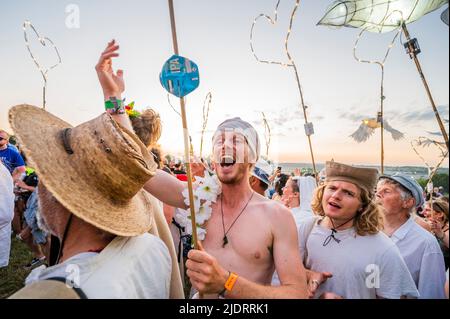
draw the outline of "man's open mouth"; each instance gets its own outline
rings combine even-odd
[[[221,167],[229,167],[233,166],[236,162],[236,161],[232,156],[226,155],[221,157],[221,161],[220,163]]]
[[[332,202],[328,202],[329,205],[338,209],[342,208],[341,207],[341,206],[336,203]]]

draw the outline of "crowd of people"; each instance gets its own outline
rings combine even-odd
[[[239,118],[228,119],[219,125],[212,139],[213,148],[210,160],[193,158],[190,168],[193,180],[200,180],[211,175],[216,175],[220,192],[211,199],[210,214],[204,223],[206,236],[194,247],[192,231],[175,220],[179,211],[188,209],[190,202],[184,198],[188,177],[184,163],[165,155],[158,142],[163,126],[158,113],[152,109],[129,115],[122,100],[125,87],[122,70],[114,72],[111,59],[118,57],[118,44],[111,40],[99,60],[96,70],[103,93],[106,111],[94,119],[74,127],[44,110],[30,105],[15,106],[10,111],[10,124],[20,144],[20,151],[10,143],[8,133],[0,129],[0,268],[8,265],[12,234],[25,243],[33,253],[24,287],[10,298],[47,298],[63,296],[69,298],[254,298],[391,299],[410,298],[439,299],[448,298],[448,198],[438,189],[429,197],[414,179],[404,174],[380,175],[376,169],[352,166],[330,161],[319,175],[303,172],[300,168],[287,175],[261,158],[259,136],[251,124]]]

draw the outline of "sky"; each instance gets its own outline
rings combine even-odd
[[[160,143],[166,153],[182,154],[183,146],[181,119],[168,104],[166,92],[159,83],[159,74],[165,61],[173,54],[168,5],[166,0],[131,0],[127,1],[101,0],[58,1],[54,0],[1,0],[0,6],[0,127],[9,130],[8,109],[12,106],[24,103],[41,106],[43,81],[25,46],[22,24],[28,18],[42,36],[47,36],[55,43],[62,58],[62,64],[48,72],[47,110],[75,126],[101,114],[103,110],[103,97],[94,68],[107,42],[114,38],[121,45],[120,56],[114,62],[114,67],[124,69],[126,85],[125,96],[128,102],[135,101],[137,109],[154,108],[160,113],[164,125]],[[261,112],[265,112],[272,134],[269,157],[276,162],[311,162],[311,157],[303,126],[304,122],[296,80],[292,68],[258,63],[250,50],[250,31],[254,18],[262,13],[272,16],[277,0],[174,0],[180,54],[196,62],[200,71],[200,87],[187,97],[187,117],[195,151],[199,153],[204,99],[209,91],[213,95],[204,148],[210,150],[213,131],[224,119],[237,116],[254,124],[264,145],[264,129]],[[363,164],[378,165],[380,160],[380,130],[364,143],[358,144],[349,137],[359,126],[363,118],[376,117],[379,107],[381,74],[379,66],[359,63],[353,58],[353,49],[359,30],[350,28],[333,29],[317,25],[332,0],[305,0],[300,3],[293,25],[289,48],[298,68],[309,119],[314,124],[315,134],[311,137],[316,162],[322,163],[331,159],[349,164]],[[397,39],[385,65],[385,105],[386,119],[392,127],[406,134],[402,141],[394,141],[389,134],[385,135],[385,165],[424,165],[411,146],[411,142],[421,136],[434,137],[427,132],[438,132],[439,128],[415,66]],[[448,119],[449,91],[449,29],[440,18],[443,7],[408,26],[411,35],[418,38],[422,51],[419,57],[442,118]],[[286,61],[284,42],[295,0],[281,0],[277,24],[272,25],[260,19],[255,27],[254,48],[261,59]],[[359,55],[366,59],[381,59],[394,35],[388,34],[365,34],[358,48]],[[56,56],[51,47],[41,47],[29,32],[31,46],[42,65],[49,66],[55,64]],[[437,150],[431,147],[418,149],[431,166],[439,161]],[[172,105],[179,109],[177,98],[171,98]]]

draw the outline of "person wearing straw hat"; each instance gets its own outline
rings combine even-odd
[[[214,167],[222,186],[222,193],[217,203],[212,203],[212,214],[206,225],[207,236],[203,243],[204,249],[190,251],[186,265],[188,275],[194,288],[206,297],[247,298],[306,298],[308,294],[305,274],[297,247],[297,233],[292,214],[280,204],[269,200],[254,192],[249,185],[249,175],[259,157],[260,144],[256,130],[248,123],[237,117],[224,122],[219,126],[213,139]],[[118,45],[113,41],[108,44],[100,60],[103,68],[96,68],[106,101],[121,101],[121,95],[124,91],[123,71],[113,72],[111,58],[118,56]],[[186,184],[158,169],[153,177],[143,187],[160,200],[171,206],[186,209],[183,194]],[[129,119],[124,113],[121,104],[110,109],[113,118],[122,126],[132,130]],[[279,287],[268,287],[276,267],[283,284]]]
[[[381,177],[378,183],[376,193],[378,201],[384,208],[385,224],[384,233],[389,236],[398,248],[406,263],[420,294],[420,298],[425,299],[441,299],[445,298],[445,293],[443,288],[446,280],[444,258],[438,242],[434,236],[416,223],[414,214],[416,209],[423,206],[424,202],[423,194],[421,186],[411,177],[402,173],[398,173],[393,175],[385,175]]]
[[[42,266],[33,270],[27,278],[26,283],[36,298],[42,297],[39,287],[31,284],[62,277],[67,286],[79,289],[89,298],[168,298],[171,294],[171,260],[167,246],[157,237],[148,233],[154,224],[152,201],[142,187],[155,173],[155,162],[135,134],[120,126],[106,113],[75,127],[40,108],[28,105],[19,105],[12,108],[9,113],[10,123],[29,161],[40,177],[38,196],[40,203],[39,219],[42,227],[52,235],[49,267]],[[12,297],[30,296],[22,291]]]
[[[299,228],[300,248],[306,268],[316,273],[325,274],[322,281],[316,281],[315,286],[319,285],[315,294],[315,298],[360,299],[418,297],[418,292],[406,265],[394,243],[382,232],[382,219],[380,207],[375,203],[374,194],[378,173],[375,169],[354,167],[334,162],[326,162],[326,183],[319,187],[315,193],[312,204],[313,210],[317,216],[303,221]]]

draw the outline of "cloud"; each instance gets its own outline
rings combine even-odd
[[[434,136],[442,136],[442,134],[439,130],[439,132],[431,132],[427,131],[428,134]]]
[[[359,122],[363,120],[363,119],[370,118],[370,116],[367,116],[363,114],[358,114],[346,112],[341,112],[339,115],[338,114],[339,118],[348,120],[352,122]]]
[[[411,126],[414,123],[421,124],[424,122],[435,121],[435,115],[431,107],[428,109],[417,109],[402,113],[398,111],[390,111],[385,113],[385,118],[389,120],[389,119],[394,120],[401,125],[403,124]],[[361,111],[362,112],[358,114],[349,112],[338,111],[339,118],[351,121],[352,122],[359,122],[366,118],[374,118],[376,115],[376,113],[369,115],[365,112]],[[437,107],[440,114],[441,118],[444,118],[443,121],[448,124],[448,119],[449,114],[448,105],[441,105]]]
[[[426,108],[422,108],[419,110],[413,110],[398,115],[396,119],[401,122],[406,124],[411,122],[418,121],[428,121],[435,120],[435,115],[433,109],[429,106]],[[437,107],[437,108],[441,118],[448,118],[449,114],[449,105],[441,105]]]

